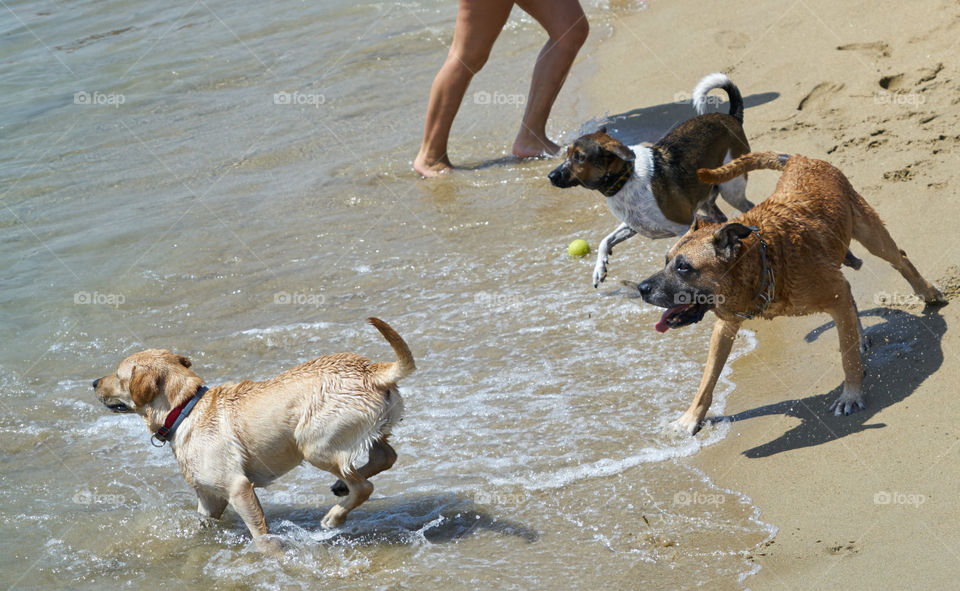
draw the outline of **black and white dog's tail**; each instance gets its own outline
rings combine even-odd
[[[702,115],[707,112],[708,94],[713,89],[723,89],[729,97],[730,107],[729,114],[735,118],[742,124],[744,108],[742,96],[737,86],[723,73],[711,73],[700,80],[693,91],[692,103],[698,114]]]

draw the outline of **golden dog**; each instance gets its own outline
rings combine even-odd
[[[262,551],[274,553],[280,548],[263,536],[269,532],[254,487],[264,487],[305,460],[339,478],[333,492],[347,496],[322,518],[323,527],[340,527],[350,511],[367,500],[374,489],[368,478],[393,466],[397,454],[387,442],[391,428],[400,417],[403,405],[396,383],[415,369],[414,359],[406,343],[388,324],[374,317],[367,321],[378,329],[394,350],[397,362],[373,363],[365,357],[350,353],[322,356],[260,383],[249,381],[204,388],[202,379],[191,371],[189,359],[166,350],[155,349],[136,353],[122,361],[115,372],[92,383],[101,402],[115,412],[140,414],[157,440],[169,442],[186,481],[197,491],[199,514],[218,519],[229,502],[242,518]],[[357,469],[352,464],[366,452],[368,463]]]
[[[849,257],[848,245],[854,238],[873,254],[891,264],[927,304],[947,303],[939,291],[923,278],[889,234],[879,216],[853,188],[841,171],[826,162],[795,155],[768,152],[747,154],[719,168],[698,170],[700,181],[713,185],[758,169],[783,170],[773,195],[735,220],[725,224],[695,222],[668,253],[665,268],[637,285],[645,302],[667,309],[655,327],[661,332],[700,321],[709,309],[719,318],[713,330],[707,365],[694,401],[675,425],[693,435],[699,430],[712,400],[712,393],[743,319],[829,312],[838,329],[845,378],[843,392],[831,407],[838,414],[848,414],[864,406],[862,391],[863,367],[860,348],[862,332],[853,295],[840,267]]]

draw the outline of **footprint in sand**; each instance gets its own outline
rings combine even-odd
[[[955,300],[960,294],[960,267],[951,264],[947,269],[943,276],[938,279],[936,283],[945,297],[950,301]]]
[[[814,87],[806,96],[802,98],[798,105],[797,110],[804,110],[812,107],[823,106],[829,102],[829,98],[845,87],[842,83],[838,84],[829,82],[822,82]]]
[[[891,54],[890,48],[888,44],[882,41],[878,41],[874,42],[866,42],[854,43],[838,46],[836,50],[847,51],[859,51],[869,53],[876,57],[889,57]]]
[[[888,90],[894,90],[901,87],[904,82],[904,74],[901,73],[892,75],[884,76],[878,82],[881,88]]]
[[[829,554],[843,556],[848,556],[858,554],[860,551],[860,545],[854,541],[847,542],[849,543],[829,546],[826,550]]]
[[[918,72],[920,76],[916,84],[919,85],[934,80],[944,68],[944,63],[938,63],[937,65],[931,68],[921,68]]]
[[[881,77],[878,83],[880,87],[886,90],[897,90],[909,85],[904,73],[898,73]],[[939,63],[934,66],[917,70],[916,74],[917,78],[913,85],[918,86],[935,80],[940,73],[944,68],[943,63]]]
[[[745,48],[750,41],[750,37],[744,33],[730,30],[718,31],[714,36],[715,42],[722,47],[731,50],[741,50]]]
[[[900,182],[906,182],[912,180],[916,175],[917,169],[922,167],[926,163],[923,161],[918,161],[900,169],[885,172],[882,176],[883,179],[887,181]]]

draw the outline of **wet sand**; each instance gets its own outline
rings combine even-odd
[[[592,99],[614,117],[612,127],[627,140],[655,140],[662,131],[690,115],[689,93],[700,76],[713,71],[727,71],[746,99],[745,128],[753,150],[776,150],[825,159],[840,167],[884,219],[893,236],[922,273],[944,291],[952,304],[932,312],[913,302],[908,284],[890,267],[854,243],[851,250],[865,261],[861,271],[846,271],[873,346],[866,361],[867,409],[848,417],[834,417],[827,408],[840,392],[842,375],[836,332],[826,315],[747,322],[744,327],[757,332],[758,348],[732,364],[737,390],[730,397],[724,414],[733,420],[728,437],[687,460],[705,471],[718,485],[744,492],[761,510],[760,518],[779,527],[779,534],[756,549],[751,558],[763,569],[745,582],[753,588],[926,588],[955,585],[954,565],[960,556],[960,537],[954,526],[960,516],[955,483],[960,479],[957,391],[960,337],[948,328],[958,322],[957,167],[960,73],[954,58],[960,46],[960,6],[955,2],[901,2],[801,3],[736,1],[708,7],[690,0],[654,1],[644,13],[619,20],[615,36],[594,60],[600,66],[590,87]],[[764,171],[751,174],[747,194],[755,203],[770,194],[777,173]],[[653,270],[637,268],[638,279]],[[650,247],[666,250],[667,240]]]

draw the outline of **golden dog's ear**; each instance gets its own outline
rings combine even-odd
[[[185,356],[181,355],[177,355],[177,359],[178,361],[183,367],[188,368],[192,366],[190,359]]]
[[[131,375],[129,389],[132,399],[137,406],[140,407],[147,405],[160,393],[159,382],[159,377],[154,369],[143,366],[133,366]]]

